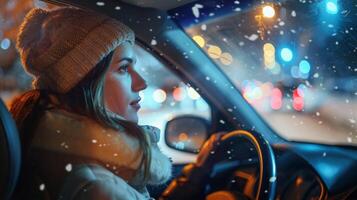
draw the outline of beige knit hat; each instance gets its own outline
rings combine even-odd
[[[93,69],[99,61],[124,42],[127,41],[134,44],[134,34],[132,30],[118,21],[102,14],[76,8],[65,7],[55,10],[49,11],[37,8],[31,10],[26,16],[20,28],[17,40],[17,48],[20,54],[23,65],[26,71],[34,77],[33,87],[37,89],[49,89],[56,92],[65,93],[71,89]]]

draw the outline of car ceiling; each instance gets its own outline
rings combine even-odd
[[[120,0],[123,2],[141,7],[149,7],[158,9],[163,10],[169,10],[184,5],[188,3],[194,2],[196,0],[164,0],[160,1],[156,0]]]

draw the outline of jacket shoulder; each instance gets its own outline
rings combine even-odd
[[[90,164],[81,164],[83,165],[76,166],[71,173],[67,176],[65,180],[61,191],[58,199],[81,200],[90,200],[94,199],[109,200],[139,200],[148,199],[148,197],[140,193],[132,187],[125,181],[100,165]]]

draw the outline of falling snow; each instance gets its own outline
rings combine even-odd
[[[152,39],[150,44],[153,46],[157,45],[157,41],[154,39]]]
[[[205,31],[207,29],[207,25],[206,24],[202,24],[201,26],[201,30]]]
[[[245,35],[244,37],[249,40],[252,41],[254,41],[258,39],[258,35],[256,34],[252,34],[249,36]]]
[[[100,1],[96,2],[96,5],[99,6],[104,6],[106,4],[104,2]]]
[[[275,177],[270,177],[269,182],[275,182],[276,181],[276,177],[274,176]]]
[[[351,137],[347,137],[347,141],[348,143],[352,143],[352,138]]]
[[[44,185],[43,183],[39,185],[39,189],[40,191],[44,191],[45,189],[45,183]]]
[[[199,4],[195,4],[192,8],[193,15],[197,18],[200,16],[200,12],[199,9],[203,8],[203,5]]]
[[[69,163],[65,166],[65,170],[68,172],[72,171],[72,165],[73,164]]]
[[[296,11],[294,9],[291,13],[292,18],[293,17],[296,17]]]

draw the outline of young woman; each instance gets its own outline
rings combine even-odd
[[[14,100],[10,110],[19,128],[23,151],[23,168],[19,185],[14,195],[19,199],[150,199],[146,188],[147,184],[157,185],[166,182],[171,175],[171,162],[158,148],[159,132],[157,128],[145,126],[139,127],[137,113],[140,108],[139,91],[145,89],[147,85],[136,69],[135,63],[137,59],[134,49],[134,33],[126,26],[118,21],[101,14],[74,8],[65,7],[54,10],[33,9],[27,15],[19,31],[17,45],[25,70],[34,78],[33,85],[34,89],[25,93]]]

